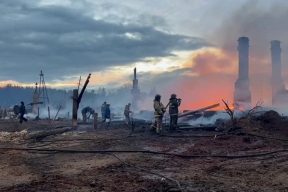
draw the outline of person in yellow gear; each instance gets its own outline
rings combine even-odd
[[[156,133],[158,133],[159,134],[162,130],[162,122],[164,114],[166,111],[166,109],[164,105],[160,102],[161,100],[161,95],[157,94],[155,97],[154,102],[154,110],[155,110],[154,114],[155,120],[153,124],[151,125],[150,130],[152,131],[156,129]]]
[[[129,104],[125,106],[124,112],[125,120],[125,124],[130,125],[131,123],[129,114],[133,112],[130,110],[131,103],[127,103]]]
[[[105,114],[106,104],[107,106],[106,100],[101,106],[101,112],[102,122],[105,122]]]

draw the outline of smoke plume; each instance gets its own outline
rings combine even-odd
[[[173,92],[177,93],[182,99],[185,104],[185,109],[190,108],[197,108],[214,103],[221,102],[221,99],[228,100],[231,104],[233,100],[234,84],[238,75],[238,65],[237,38],[244,36],[250,38],[250,61],[249,65],[250,81],[250,89],[252,93],[252,106],[256,104],[261,98],[264,102],[264,106],[271,106],[271,64],[270,41],[275,40],[280,40],[282,49],[282,74],[284,83],[288,83],[288,72],[286,52],[288,49],[288,37],[286,33],[288,30],[288,22],[285,20],[288,18],[287,5],[287,1],[273,1],[272,5],[268,6],[260,5],[260,1],[249,1],[243,6],[229,16],[216,31],[212,31],[206,38],[212,42],[218,47],[199,50],[193,53],[185,65],[186,67],[190,67],[195,75],[191,77],[183,77],[173,85],[168,86],[162,89],[167,97]]]

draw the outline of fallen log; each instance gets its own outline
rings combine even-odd
[[[202,112],[209,109],[215,108],[221,105],[218,103],[210,106],[209,106],[196,110],[186,112],[178,115],[178,118],[184,117],[188,115],[192,115],[197,113]]]
[[[215,108],[221,105],[218,103],[216,104],[202,108],[201,109],[188,111],[178,115],[178,118],[181,118],[186,116],[195,114],[205,111],[209,109]],[[170,116],[166,116],[164,120],[166,119],[167,122],[170,118]]]
[[[27,134],[24,138],[26,140],[34,139],[36,140],[40,138],[44,138],[51,135],[60,134],[64,133],[64,132],[73,130],[73,127],[65,127],[63,128],[59,128],[51,130],[49,130],[38,132],[31,133]]]
[[[212,131],[216,131],[214,130],[218,127],[216,126],[193,126],[187,127],[189,126],[185,127],[179,127],[179,130],[201,130]]]

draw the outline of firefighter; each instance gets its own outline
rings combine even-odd
[[[102,121],[105,122],[105,113],[106,105],[107,105],[106,101],[102,104],[101,109]]]
[[[178,109],[181,104],[181,99],[177,99],[177,95],[175,94],[171,94],[171,96],[169,100],[170,100],[169,102],[169,106],[170,122],[170,131],[174,131],[176,128],[178,121],[178,115],[179,109]]]
[[[127,103],[129,104],[125,106],[124,112],[125,120],[125,124],[126,124],[130,125],[131,123],[129,114],[133,112],[130,110],[131,103]]]
[[[81,111],[83,119],[83,122],[86,123],[87,117],[87,113],[91,113],[91,112],[93,109],[89,106],[86,107],[81,110]]]
[[[162,122],[165,111],[166,113],[166,108],[164,106],[160,101],[161,101],[161,95],[157,94],[155,97],[154,102],[154,110],[155,110],[154,114],[155,120],[153,124],[151,125],[150,130],[152,130],[152,131],[156,129],[156,133],[159,134],[161,133],[162,129]]]

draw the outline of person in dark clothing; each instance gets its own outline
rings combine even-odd
[[[169,106],[170,122],[170,130],[173,131],[174,131],[178,122],[178,114],[179,110],[178,108],[181,104],[181,99],[177,99],[177,95],[175,94],[171,94],[171,98],[168,100],[170,100],[169,102]]]
[[[29,121],[23,116],[26,114],[26,109],[23,101],[22,100],[21,104],[19,112],[20,112],[20,123],[21,125],[24,119],[25,122]]]
[[[83,119],[83,122],[86,123],[87,117],[87,113],[90,113],[90,115],[93,109],[89,106],[86,107],[81,110],[81,111]]]
[[[91,108],[90,112],[87,118],[89,121],[91,114],[92,116],[92,118],[95,112],[95,110]]]
[[[110,104],[107,104],[105,110],[105,121],[107,118],[108,124],[109,126],[111,118],[110,113]]]
[[[13,112],[14,112],[16,119],[17,117],[18,116],[20,112],[20,108],[19,105],[15,104],[13,108]]]

